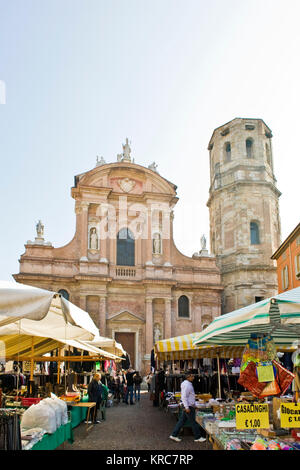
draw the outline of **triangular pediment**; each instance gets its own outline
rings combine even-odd
[[[116,314],[115,314],[108,318],[108,320],[113,321],[122,322],[126,322],[130,321],[135,323],[140,322],[140,323],[144,323],[145,320],[142,318],[132,313],[125,310]]]

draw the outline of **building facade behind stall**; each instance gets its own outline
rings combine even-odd
[[[276,260],[277,264],[278,290],[279,293],[298,287],[300,287],[300,222],[279,247],[272,256],[272,260]]]
[[[20,273],[13,275],[16,281],[55,291],[59,291],[72,302],[89,313],[99,328],[102,336],[115,338],[129,354],[133,367],[145,372],[149,370],[150,354],[156,340],[167,338],[201,330],[221,313],[221,287],[220,271],[213,256],[209,255],[206,249],[206,241],[202,239],[202,249],[192,257],[188,257],[179,252],[173,240],[173,225],[174,209],[177,202],[176,186],[160,175],[154,163],[147,168],[132,162],[131,150],[127,140],[123,147],[123,153],[117,156],[117,162],[107,164],[102,158],[93,169],[75,177],[75,183],[71,193],[75,201],[76,231],[72,240],[65,246],[56,248],[44,240],[44,228],[41,222],[37,225],[37,238],[25,245],[25,252],[20,258]]]

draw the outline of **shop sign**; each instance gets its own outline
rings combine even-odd
[[[300,404],[296,403],[281,403],[280,409],[281,415],[281,427],[284,428],[300,428]]]
[[[257,429],[261,428],[265,429],[269,428],[269,408],[268,404],[264,403],[256,403],[252,404],[238,404],[235,406],[236,412],[236,429]]]

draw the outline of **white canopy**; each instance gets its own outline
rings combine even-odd
[[[65,299],[59,294],[53,292],[30,286],[13,282],[4,281],[0,281],[0,335],[6,335],[21,334],[52,338],[63,343],[69,340],[88,341],[93,340],[94,336],[99,336],[99,331],[94,323],[88,313],[84,311]]]
[[[86,344],[96,347],[103,348],[103,349],[115,354],[119,355],[126,355],[126,351],[123,348],[121,344],[117,342],[112,338],[108,338],[101,336],[95,336],[93,340],[91,341],[87,341]]]

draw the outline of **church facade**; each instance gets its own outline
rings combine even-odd
[[[145,167],[132,162],[130,146],[127,139],[122,154],[118,155],[116,162],[107,164],[102,158],[92,170],[76,176],[71,195],[75,199],[76,231],[72,240],[65,246],[56,248],[45,241],[42,222],[37,225],[37,238],[25,244],[25,252],[20,258],[20,272],[14,275],[15,281],[54,291],[59,291],[72,302],[88,312],[98,327],[101,335],[114,338],[121,343],[129,355],[133,367],[147,373],[149,368],[151,351],[156,340],[172,337],[201,330],[221,313],[221,296],[222,290],[220,270],[217,266],[215,257],[208,254],[205,237],[201,239],[202,249],[191,257],[184,256],[176,247],[173,238],[173,225],[174,209],[177,202],[176,186],[160,175],[155,164]]]

